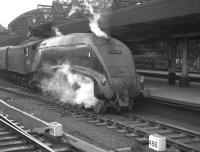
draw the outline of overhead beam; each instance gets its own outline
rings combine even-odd
[[[140,5],[136,6],[136,5],[114,11],[111,15],[110,20],[110,24],[109,24],[111,29],[126,26],[135,25],[140,24],[144,24],[145,22],[147,29],[145,30],[148,30],[148,25],[155,24],[156,21],[160,21],[164,22],[165,20],[168,21],[172,18],[181,18],[187,16],[198,14],[199,16],[200,12],[200,0],[155,0],[157,1],[152,1],[143,3]],[[60,30],[65,34],[71,33],[74,32],[85,32],[90,31],[89,27],[89,23],[87,19],[82,19],[76,21],[59,25]],[[105,27],[101,23],[101,27]]]
[[[198,0],[157,0],[155,1],[150,1],[149,3],[147,2],[137,6],[132,6],[116,11],[112,14],[111,22],[113,27],[140,23],[151,22],[153,21],[166,19],[184,16],[196,14],[200,14],[200,1]]]

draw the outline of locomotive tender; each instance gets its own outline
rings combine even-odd
[[[55,37],[43,40],[35,40],[23,43],[17,46],[9,46],[0,48],[0,66],[1,74],[23,84],[27,84],[32,86],[36,84],[33,76],[44,70],[43,69],[43,65],[48,64],[59,67],[63,62],[69,61],[73,70],[86,76],[91,78],[94,82],[94,96],[100,100],[94,107],[94,112],[100,112],[106,109],[104,108],[110,106],[119,108],[123,107],[132,108],[133,103],[133,99],[139,96],[141,89],[141,84],[139,75],[136,72],[132,54],[128,47],[121,42],[113,38],[106,39],[97,37],[91,33],[74,33],[66,35]]]

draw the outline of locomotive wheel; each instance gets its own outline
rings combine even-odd
[[[102,101],[100,101],[95,105],[92,107],[93,111],[97,114],[97,113],[101,113],[101,114],[105,112],[106,108],[105,107],[105,102],[101,100]]]

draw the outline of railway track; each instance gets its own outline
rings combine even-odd
[[[0,115],[0,151],[3,152],[66,152],[70,150],[70,152],[76,152],[73,149],[66,146],[60,146],[59,144],[59,147],[54,143],[48,139],[40,136],[34,132],[29,131],[31,130],[27,130],[21,129],[25,127],[24,126],[20,126],[18,123],[13,120],[8,119],[7,117],[1,114]]]
[[[128,138],[132,138],[139,143],[139,145],[147,149],[148,149],[148,139],[149,135],[157,133],[161,135],[166,136],[167,140],[167,150],[170,151],[190,152],[200,152],[200,133],[173,125],[172,125],[155,120],[144,117],[130,113],[123,113],[119,116],[123,119],[119,119],[110,115],[97,115],[90,111],[66,104],[50,100],[48,98],[36,95],[30,97],[41,101],[47,104],[51,110],[53,110],[65,116],[70,116],[79,121],[84,121],[98,126],[105,127],[115,130],[119,133],[124,134]],[[28,96],[27,93],[23,94],[23,92],[16,92],[22,95]],[[6,89],[10,92],[16,93],[11,89]],[[122,150],[116,149],[117,152]],[[131,149],[131,147],[127,147],[127,149]]]
[[[200,151],[200,132],[193,131],[188,129],[167,123],[152,119],[142,116],[132,113],[123,113],[122,115],[130,120],[130,121],[128,124],[128,125],[142,128],[145,132],[150,132],[150,134],[157,133],[166,137],[168,142],[168,147],[171,148],[179,149],[182,151]]]
[[[122,120],[115,118],[113,118],[113,116],[102,115],[98,115],[91,113],[87,111],[76,109],[73,107],[69,108],[69,106],[63,108],[64,104],[61,106],[56,104],[54,105],[51,104],[52,108],[53,109],[63,114],[67,115],[72,114],[73,118],[79,121],[86,121],[90,123],[94,124],[98,126],[103,126],[114,130],[119,133],[123,134],[129,138],[133,138],[134,139],[141,145],[147,149],[148,149],[148,141],[149,135],[154,134],[156,133],[167,137],[167,149],[172,151],[174,150],[178,150],[182,152],[190,152],[188,151],[196,152],[200,152],[200,133],[173,125],[172,125],[148,118],[141,116],[133,114],[123,114],[119,116],[124,118],[126,118]]]

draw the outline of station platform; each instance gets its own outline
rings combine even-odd
[[[171,104],[181,106],[188,107],[196,109],[200,109],[200,83],[191,82],[190,86],[189,88],[181,87],[178,86],[178,82],[177,81],[175,86],[168,85],[167,79],[145,77],[144,80],[144,89],[143,93],[144,97],[145,97],[156,100],[160,102],[162,101],[165,104]]]
[[[141,75],[143,75],[149,77],[159,78],[163,78],[167,79],[168,77],[168,72],[166,71],[153,70],[141,69],[137,69],[137,72]],[[189,73],[189,77],[190,81],[196,82],[200,82],[200,73],[196,72],[191,72],[193,73]],[[176,79],[178,80],[180,78],[181,74],[181,72],[176,72]]]

